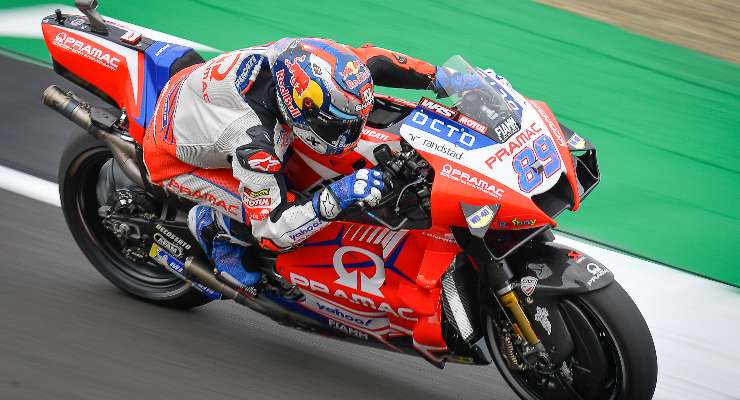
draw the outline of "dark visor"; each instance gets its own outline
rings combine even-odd
[[[351,120],[343,119],[324,113],[314,107],[304,110],[305,119],[311,130],[332,146],[344,146],[353,144],[359,139],[365,120],[359,117]]]

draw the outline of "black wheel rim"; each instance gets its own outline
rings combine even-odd
[[[580,315],[584,315],[587,322],[591,327],[597,336],[592,340],[599,343],[608,361],[604,364],[606,378],[603,382],[602,393],[595,397],[591,396],[583,397],[579,387],[579,379],[589,379],[588,375],[579,374],[574,371],[574,380],[571,386],[583,400],[598,399],[613,400],[619,398],[623,382],[622,358],[614,336],[610,333],[606,325],[590,307],[577,299],[563,299],[563,311],[572,322],[575,318],[579,318],[578,313],[569,313],[569,308],[581,311]],[[496,346],[492,351],[495,363],[503,376],[512,387],[522,398],[530,400],[561,399],[576,400],[568,389],[563,388],[545,393],[543,387],[535,383],[535,373],[531,372],[526,373],[510,370],[498,346],[499,338],[490,316],[487,320],[487,329],[490,343]],[[578,350],[577,348],[573,358],[578,361]],[[569,329],[573,329],[571,323],[567,322]]]
[[[78,242],[88,256],[98,269],[114,281],[120,280],[140,294],[152,298],[171,297],[189,288],[185,283],[169,271],[152,261],[136,262],[125,257],[122,253],[122,247],[113,234],[103,226],[102,219],[98,214],[99,205],[96,195],[96,187],[101,167],[113,156],[106,147],[92,148],[81,154],[71,166],[65,178],[64,203],[65,210],[73,215],[67,214],[67,218],[72,218],[79,228],[79,234],[85,237],[77,238]]]

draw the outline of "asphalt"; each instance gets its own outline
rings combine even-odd
[[[59,208],[0,190],[0,399],[229,399],[428,399],[473,399],[506,400],[515,398],[493,367],[472,367],[452,365],[441,371],[417,358],[357,346],[285,328],[236,304],[221,302],[190,311],[175,311],[140,302],[116,289],[98,274],[77,248],[66,226]],[[0,164],[55,182],[60,155],[74,126],[40,104],[40,92],[51,83],[67,88],[74,86],[47,69],[0,56]]]

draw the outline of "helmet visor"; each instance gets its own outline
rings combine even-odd
[[[365,119],[360,117],[353,119],[344,119],[324,113],[316,108],[305,109],[305,120],[311,130],[329,145],[338,149],[343,149],[352,146],[358,141],[363,127],[365,123]]]

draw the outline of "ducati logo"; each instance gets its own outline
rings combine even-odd
[[[384,297],[380,290],[385,280],[385,266],[382,257],[366,249],[352,246],[346,246],[338,249],[333,256],[333,262],[334,268],[339,277],[334,283],[380,297]],[[374,274],[370,277],[357,271],[347,271],[342,259],[345,254],[351,252],[355,252],[360,253],[370,258],[374,266]]]

